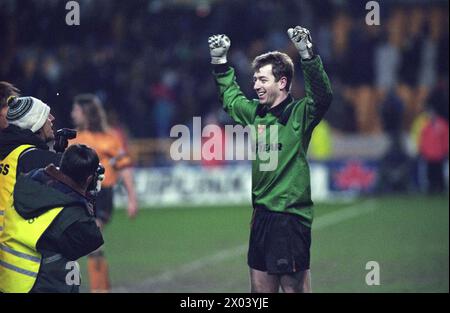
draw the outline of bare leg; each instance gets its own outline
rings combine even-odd
[[[280,278],[276,275],[271,275],[266,272],[261,271],[250,268],[250,272],[251,292],[254,293],[278,293],[280,282]]]
[[[286,293],[312,293],[311,287],[310,270],[300,272],[287,275],[282,275],[280,278],[280,282],[282,290]]]
[[[92,293],[105,293],[110,291],[109,270],[108,264],[105,257],[103,253],[102,246],[100,248],[88,255],[88,271],[90,284],[90,288]],[[105,225],[100,219],[96,219],[97,225],[103,233],[103,230]]]

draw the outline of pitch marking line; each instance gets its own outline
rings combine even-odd
[[[206,266],[210,266],[232,258],[237,257],[247,252],[248,243],[228,249],[222,250],[210,256],[204,257],[185,265],[179,267],[173,270],[166,271],[154,277],[148,278],[135,287],[140,290],[152,287],[161,283],[170,282],[178,276],[181,276],[200,269]],[[362,215],[372,212],[376,209],[374,201],[365,201],[325,215],[317,218],[313,224],[313,231],[321,230],[325,228],[356,217]],[[118,287],[113,289],[113,292],[130,292],[130,288],[124,287]]]

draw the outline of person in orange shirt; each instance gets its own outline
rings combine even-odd
[[[138,208],[137,203],[137,199],[133,182],[132,163],[130,158],[127,154],[121,138],[108,126],[105,111],[99,98],[92,94],[82,94],[75,97],[71,115],[73,121],[78,131],[77,137],[69,142],[70,145],[75,144],[84,144],[89,146],[95,150],[99,156],[100,162],[105,168],[105,176],[101,190],[97,197],[95,212],[98,224],[101,229],[110,221],[111,215],[113,208],[113,188],[120,178],[121,178],[128,193],[128,217],[133,218],[136,216]],[[110,288],[108,265],[102,250],[98,250],[88,256],[88,270],[90,281],[91,292],[109,292]]]
[[[445,118],[439,116],[433,107],[427,108],[429,116],[420,133],[419,142],[419,151],[421,158],[426,162],[427,180],[427,188],[429,193],[441,193],[445,191],[445,187],[444,169],[445,163],[448,158],[449,148],[449,126]]]

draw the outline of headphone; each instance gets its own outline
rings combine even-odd
[[[87,191],[91,196],[95,196],[100,192],[101,188],[101,182],[103,181],[105,172],[105,168],[99,163],[99,164],[95,172],[94,171],[94,176],[91,182],[88,187]]]

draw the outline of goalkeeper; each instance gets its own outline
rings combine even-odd
[[[258,129],[258,142],[262,136],[269,138],[269,127],[275,125],[278,130],[278,140],[276,144],[265,145],[265,150],[277,149],[278,163],[274,171],[262,171],[260,165],[265,163],[258,153],[252,165],[252,197],[253,213],[248,254],[248,264],[250,268],[251,292],[278,292],[280,287],[285,292],[311,292],[310,275],[310,260],[311,226],[313,218],[313,203],[311,199],[309,166],[305,157],[313,129],[320,122],[332,102],[332,93],[330,83],[319,56],[314,55],[310,33],[307,29],[298,26],[287,30],[288,35],[296,47],[301,57],[301,66],[304,74],[306,96],[298,100],[292,98],[290,91],[294,70],[293,62],[288,55],[277,51],[265,53],[255,58],[252,64],[254,72],[254,89],[259,99],[247,100],[236,82],[235,71],[227,62],[227,53],[232,41],[225,35],[215,35],[208,38],[215,79],[219,89],[219,96],[225,110],[238,124],[251,125]]]

